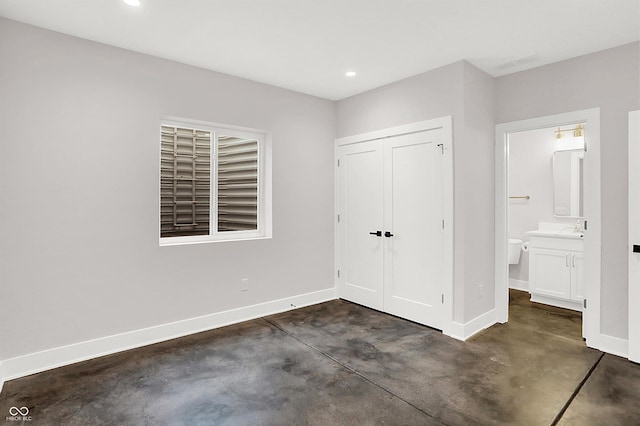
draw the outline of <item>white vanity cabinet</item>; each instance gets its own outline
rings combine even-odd
[[[532,231],[528,233],[530,240],[529,275],[529,287],[532,301],[574,310],[582,311],[582,302],[584,297],[583,284],[583,242],[581,234],[553,234],[540,231]]]

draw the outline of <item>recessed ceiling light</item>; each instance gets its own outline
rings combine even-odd
[[[348,77],[352,77],[356,76],[356,72],[352,71],[349,71],[344,74]]]
[[[123,0],[123,2],[130,6],[140,6],[140,1],[138,0]]]

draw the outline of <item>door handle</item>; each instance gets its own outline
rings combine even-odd
[[[385,232],[384,236],[388,238],[393,236],[395,234],[390,233],[392,232],[386,231]]]
[[[568,267],[570,266],[569,263],[569,258],[570,254],[568,252],[565,257],[566,266]]]
[[[379,237],[383,236],[382,235],[382,231],[377,231],[373,232],[369,232],[370,235],[375,235]]]
[[[634,243],[633,248],[633,253],[640,253],[640,245],[635,245]]]
[[[574,253],[572,256],[572,266],[574,269],[576,265],[575,262],[576,255]]]

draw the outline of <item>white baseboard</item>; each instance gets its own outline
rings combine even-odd
[[[509,288],[528,292],[529,290],[529,282],[524,280],[510,279],[509,280]]]
[[[226,311],[147,328],[42,351],[0,361],[0,393],[6,381],[55,368],[94,358],[156,343],[249,320],[336,299],[337,295],[335,287],[328,289]],[[452,322],[445,334],[453,338],[464,341],[496,323],[495,310],[491,310],[466,323]],[[587,343],[590,347],[628,359],[628,340],[600,334],[594,342],[591,338]]]
[[[583,306],[581,302],[574,301],[570,300],[559,299],[554,297],[550,297],[543,295],[531,293],[531,297],[530,298],[531,302],[539,303],[553,306],[576,311],[581,312],[583,311]]]
[[[450,329],[443,333],[453,338],[464,341],[481,331],[495,324],[496,322],[496,313],[495,309],[493,309],[479,316],[474,319],[463,324],[462,323],[452,322]]]
[[[253,319],[323,302],[336,299],[336,288],[331,288],[314,292],[225,311],[114,335],[42,351],[0,361],[0,385],[6,381],[51,369],[102,356],[148,345]]]
[[[625,358],[628,358],[629,354],[629,347],[628,340],[602,334],[599,334],[597,337],[595,343],[592,338],[587,340],[587,346],[594,348],[604,352]]]

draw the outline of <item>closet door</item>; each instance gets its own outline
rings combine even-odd
[[[442,328],[443,222],[443,181],[442,164],[443,158],[441,145],[442,129],[394,137],[384,141],[384,188],[385,204],[384,213],[385,249],[384,310],[389,313],[436,328]]]
[[[340,297],[378,310],[383,310],[383,238],[383,166],[381,145],[379,141],[372,141],[338,147],[338,209],[340,216],[338,227],[338,257],[339,269],[338,288]]]

